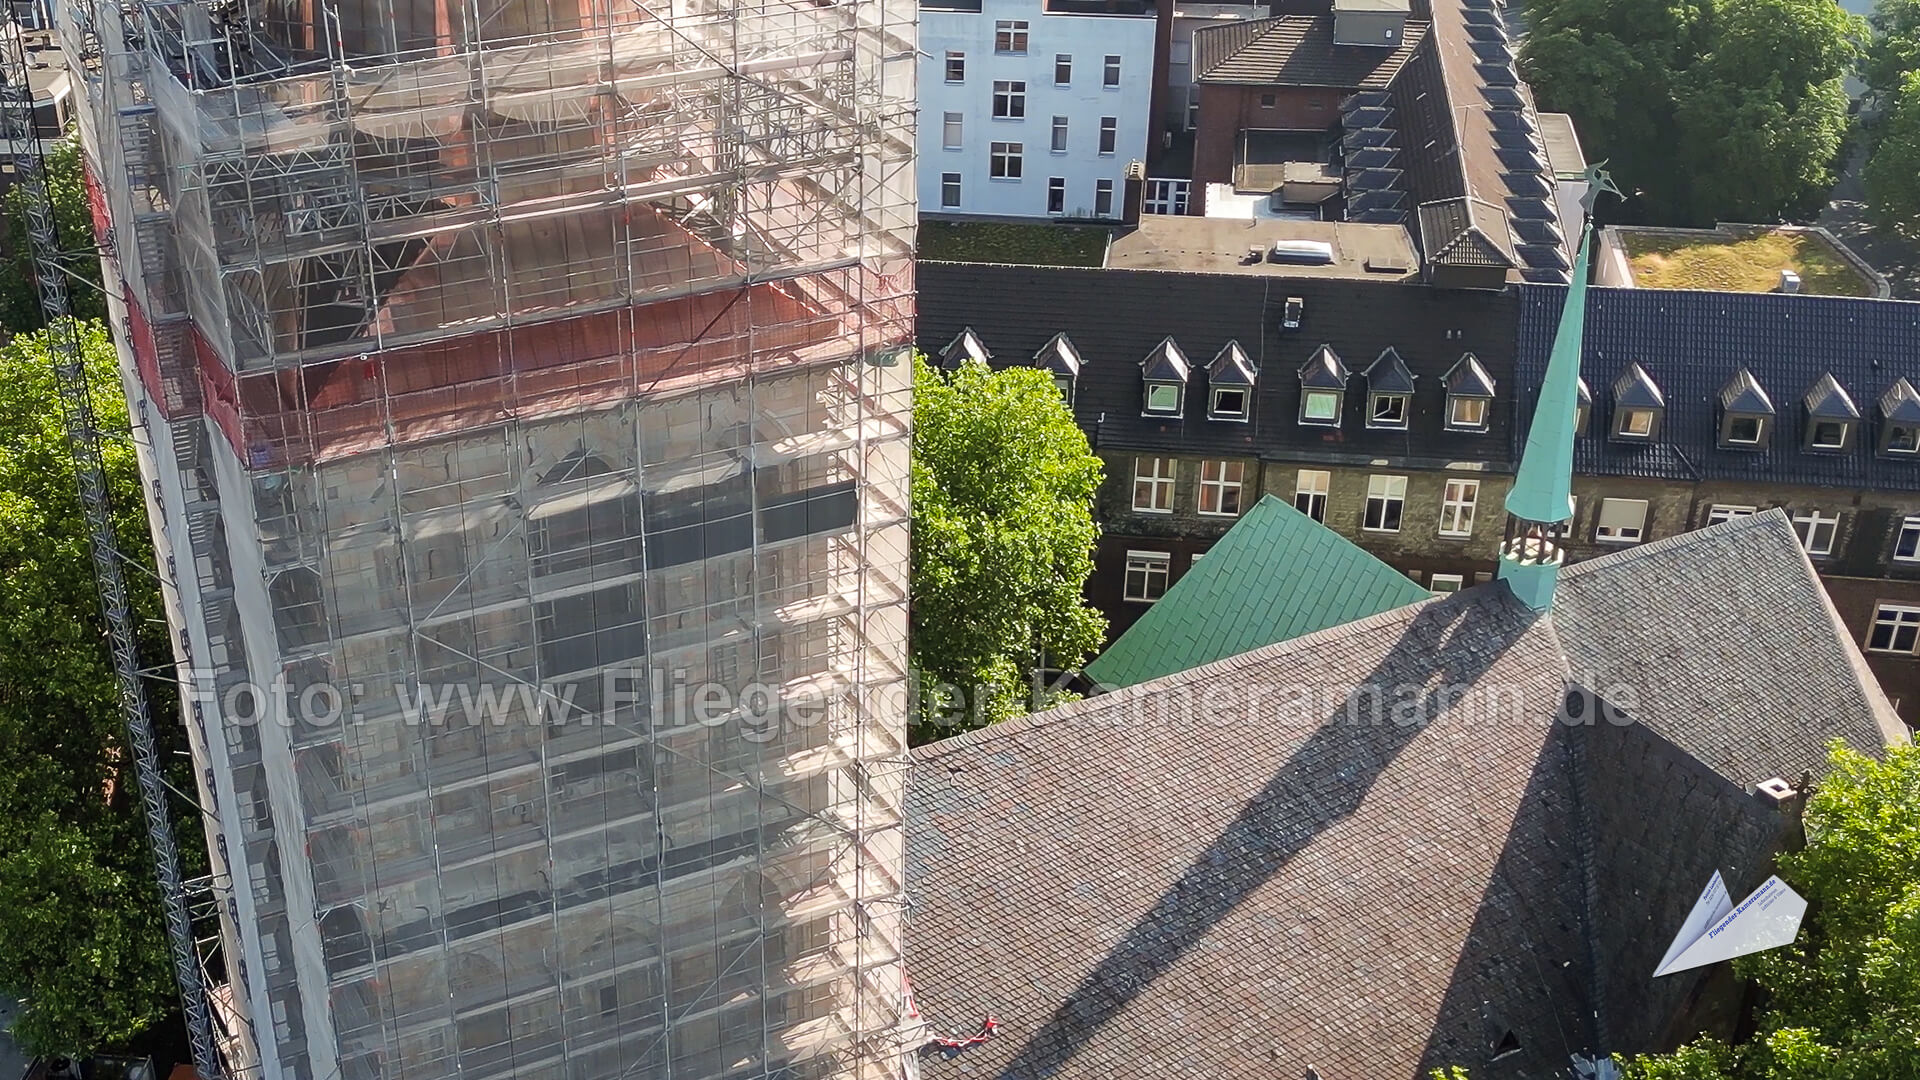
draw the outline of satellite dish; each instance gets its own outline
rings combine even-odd
[[[1696,902],[1654,974],[1655,978],[1790,944],[1797,936],[1808,902],[1776,876],[1772,876],[1737,905],[1732,904],[1721,874],[1717,870]]]

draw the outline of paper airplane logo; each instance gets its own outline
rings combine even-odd
[[[1717,870],[1692,908],[1653,976],[1658,977],[1789,944],[1796,938],[1808,902],[1774,875],[1735,906],[1732,902],[1721,874]]]

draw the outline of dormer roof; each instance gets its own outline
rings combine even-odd
[[[1235,340],[1229,340],[1208,365],[1209,381],[1213,386],[1254,386],[1257,373],[1244,351]]]
[[[1900,377],[1882,395],[1879,403],[1883,419],[1892,422],[1906,424],[1920,424],[1920,394],[1906,378]]]
[[[1480,362],[1472,353],[1468,352],[1442,377],[1448,394],[1454,396],[1491,398],[1495,396],[1495,382]]]
[[[1186,382],[1191,370],[1191,365],[1184,353],[1170,335],[1153,348],[1141,362],[1144,379],[1151,382]]]
[[[1808,391],[1804,400],[1809,416],[1814,418],[1847,421],[1860,419],[1860,412],[1848,393],[1831,373],[1823,373]]]
[[[1065,333],[1061,332],[1054,335],[1034,356],[1034,362],[1037,367],[1055,374],[1071,378],[1077,377],[1083,362],[1077,350]]]
[[[943,368],[955,368],[966,362],[971,361],[986,364],[990,362],[991,355],[971,326],[967,326],[938,353]]]
[[[1298,372],[1303,388],[1345,390],[1351,372],[1329,345],[1321,344]]]
[[[1742,368],[1724,385],[1720,393],[1721,407],[1726,413],[1770,416],[1776,413],[1770,398],[1749,369]]]
[[[1614,383],[1613,390],[1615,407],[1658,409],[1665,407],[1664,394],[1645,369],[1637,362],[1632,362]]]
[[[1365,372],[1370,393],[1409,394],[1414,393],[1414,377],[1396,350],[1389,345],[1376,359]]]

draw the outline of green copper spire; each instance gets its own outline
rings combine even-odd
[[[1601,192],[1620,194],[1600,165],[1592,165],[1586,172],[1587,191],[1581,201],[1587,217],[1582,226],[1570,282],[1532,424],[1515,481],[1504,503],[1510,517],[1507,538],[1502,548],[1499,575],[1521,600],[1536,611],[1550,608],[1564,554],[1555,542],[1556,527],[1573,516],[1571,485],[1573,448],[1578,402],[1578,386],[1591,258],[1593,205]]]

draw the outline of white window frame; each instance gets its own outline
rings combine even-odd
[[[1190,555],[1189,564],[1190,569],[1201,560],[1205,552],[1195,552]]]
[[[1757,512],[1757,507],[1731,504],[1714,504],[1710,507],[1705,523],[1707,527],[1751,516]]]
[[[1455,430],[1466,431],[1483,431],[1487,429],[1491,403],[1489,399],[1479,397],[1449,396],[1448,427]],[[1478,408],[1478,418],[1473,420],[1463,420],[1461,416],[1461,407],[1470,405]]]
[[[1630,408],[1624,410],[1619,426],[1618,435],[1623,438],[1642,439],[1651,438],[1656,412],[1650,409]],[[1632,422],[1637,418],[1644,418],[1645,424],[1637,425]],[[1635,430],[1637,426],[1640,430]]]
[[[1183,409],[1184,388],[1181,384],[1172,382],[1148,382],[1143,397],[1143,416],[1160,417],[1173,417],[1182,415]],[[1156,392],[1172,392],[1172,400],[1163,406],[1155,401]]]
[[[1015,121],[1024,120],[1026,113],[1026,84],[1024,80],[997,80],[993,83],[991,115],[993,119]]]
[[[1112,217],[1114,196],[1114,181],[1110,179],[1096,179],[1095,205],[1094,210],[1096,217]]]
[[[1405,430],[1409,427],[1410,395],[1394,393],[1370,393],[1368,402],[1367,427],[1376,429]],[[1380,415],[1381,405],[1390,402],[1398,402],[1398,417],[1382,419]]]
[[[966,55],[964,51],[948,50],[945,54],[945,81],[950,84],[957,84],[964,83],[965,77]]]
[[[1115,54],[1105,54],[1103,61],[1103,89],[1116,89],[1121,86],[1122,74],[1122,56]]]
[[[1825,419],[1812,420],[1808,436],[1808,444],[1811,448],[1821,450],[1843,450],[1847,444],[1850,426],[1848,421]],[[1829,442],[1820,439],[1821,428],[1830,426],[1838,431],[1838,440]]]
[[[1725,424],[1725,441],[1728,445],[1746,447],[1759,446],[1763,440],[1766,429],[1766,422],[1763,417],[1740,414],[1727,417]],[[1752,438],[1739,437],[1735,435],[1736,425],[1752,424]]]
[[[1331,477],[1330,471],[1324,470],[1300,469],[1297,473],[1294,500],[1295,509],[1318,522],[1324,523]]]
[[[1198,508],[1198,513],[1203,516],[1240,517],[1244,503],[1245,462],[1235,460],[1208,459],[1202,461]]]
[[[1210,418],[1245,422],[1250,414],[1251,388],[1243,386],[1222,386],[1211,388],[1209,414]],[[1221,407],[1222,394],[1238,394],[1240,399],[1240,408],[1236,410],[1226,410]]]
[[[1460,591],[1465,587],[1465,579],[1463,574],[1453,574],[1433,573],[1430,577],[1429,590],[1436,595],[1446,595]]]
[[[1098,154],[1102,156],[1112,156],[1116,153],[1117,143],[1117,117],[1102,116],[1100,122],[1098,149]]]
[[[1817,509],[1793,514],[1793,524],[1807,554],[1817,557],[1830,555],[1837,540],[1838,527],[1842,518],[1837,514],[1828,518]]]
[[[1302,425],[1336,427],[1340,426],[1343,407],[1342,393],[1338,391],[1323,389],[1307,389],[1303,391],[1300,415],[1300,422]],[[1330,414],[1324,417],[1313,416],[1310,404],[1320,400],[1330,401],[1332,406]]]
[[[961,207],[962,189],[962,174],[957,172],[941,173],[941,208],[946,209],[954,209]],[[952,200],[947,199],[949,188],[951,188]]]
[[[1062,177],[1050,177],[1048,181],[1047,200],[1047,212],[1051,215],[1064,215],[1066,208],[1066,179]]]
[[[1054,86],[1070,86],[1072,82],[1072,75],[1073,59],[1072,54],[1056,54],[1054,61]],[[1062,78],[1063,68],[1066,77]]]
[[[991,142],[990,147],[990,179],[1017,183],[1023,179],[1024,144],[1020,142]]]
[[[1362,520],[1362,531],[1397,534],[1404,522],[1407,477],[1403,475],[1374,474],[1369,476],[1367,497]],[[1376,503],[1379,508],[1376,515]]]
[[[1050,153],[1063,154],[1068,151],[1070,121],[1068,116],[1054,115],[1052,119],[1050,149]]]
[[[1025,20],[997,20],[995,26],[994,51],[999,54],[1010,55],[1026,55],[1029,43],[1030,23]]]
[[[964,112],[943,112],[943,133],[942,150],[957,151],[964,149]]]
[[[1920,452],[1920,426],[1905,424],[1890,425],[1886,441],[1885,453],[1897,455],[1912,455]],[[1895,446],[1895,436],[1902,432],[1906,433],[1905,446]]]
[[[1895,539],[1892,558],[1898,562],[1920,562],[1920,516],[1907,516],[1903,520]],[[1912,541],[1910,554],[1901,555],[1901,547],[1908,545],[1909,537]]]
[[[1877,602],[1863,645],[1865,652],[1912,655],[1920,645],[1920,607],[1882,602]],[[1876,646],[1873,641],[1884,626],[1888,631],[1888,640],[1885,646]],[[1904,631],[1910,638],[1907,648],[1898,647],[1900,637]]]
[[[1136,550],[1128,550],[1123,582],[1123,599],[1128,602],[1150,604],[1163,597],[1170,586],[1171,554],[1167,552]],[[1158,592],[1153,591],[1157,578]],[[1136,575],[1138,575],[1138,586],[1136,590]]]
[[[1439,535],[1446,537],[1466,538],[1471,536],[1475,519],[1479,481],[1474,479],[1458,478],[1446,478],[1439,523]]]
[[[1177,459],[1170,457],[1136,457],[1134,463],[1133,511],[1137,513],[1160,514],[1171,514],[1173,510],[1177,470]],[[1146,473],[1142,471],[1142,463],[1152,463]],[[1141,499],[1143,489],[1147,495],[1147,502],[1143,505]]]
[[[1636,544],[1644,541],[1650,505],[1646,499],[1602,498],[1596,519],[1594,535],[1595,542],[1611,544]],[[1626,520],[1636,517],[1633,507],[1638,507],[1637,518],[1634,524],[1628,525]]]

